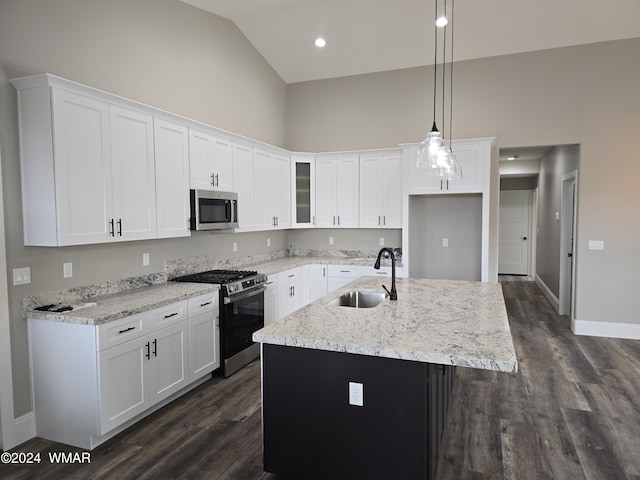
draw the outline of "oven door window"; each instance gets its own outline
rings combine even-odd
[[[224,335],[221,336],[224,343],[224,354],[225,358],[229,358],[254,344],[252,338],[252,334],[264,326],[264,292],[260,292],[255,295],[239,300],[230,303],[225,306],[224,325]]]
[[[198,207],[199,221],[202,224],[229,223],[232,215],[231,210],[231,203],[229,200],[215,199],[200,198]]]

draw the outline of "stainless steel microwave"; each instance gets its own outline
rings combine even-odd
[[[190,189],[190,226],[191,230],[208,230],[231,229],[238,227],[238,193],[230,192],[213,191]]]

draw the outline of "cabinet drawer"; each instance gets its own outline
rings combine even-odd
[[[303,279],[303,267],[296,267],[298,268],[291,269],[283,272],[279,272],[277,280],[278,282],[278,287],[283,286],[295,281]]]
[[[218,300],[219,296],[218,292],[214,292],[195,297],[188,299],[188,314],[190,318],[206,313],[213,311],[217,312],[218,308]]]
[[[346,265],[328,265],[328,277],[343,277],[356,278],[362,275],[362,266]]]
[[[187,300],[175,303],[149,311],[149,331],[153,332],[177,323],[187,320]]]
[[[383,266],[381,266],[380,269],[376,269],[372,267],[360,267],[362,268],[361,275],[372,276],[391,276],[391,267]]]
[[[99,325],[96,329],[98,352],[125,342],[142,336],[148,333],[149,328],[148,319],[148,312],[142,312],[142,313]]]

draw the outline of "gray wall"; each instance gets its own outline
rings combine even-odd
[[[563,175],[579,168],[580,149],[578,145],[572,145],[553,148],[540,159],[540,171],[538,185],[538,216],[536,252],[536,273],[556,297],[559,297],[560,261],[560,247],[561,221],[556,221],[555,212],[562,213],[562,200],[561,196]]]
[[[501,177],[500,182],[500,190],[532,190],[536,188],[538,180],[537,176],[533,177],[529,177],[509,178]]]
[[[416,278],[429,278],[481,281],[482,237],[482,195],[412,195],[409,202],[410,244],[409,256],[410,260],[409,275]],[[443,247],[443,241],[446,237],[449,246]]]
[[[21,318],[21,301],[24,296],[47,291],[55,291],[137,275],[163,271],[165,260],[208,254],[221,259],[287,248],[286,231],[232,235],[199,233],[190,238],[59,248],[24,247],[22,233],[16,93],[8,78],[30,74],[48,72],[276,145],[285,146],[286,85],[231,22],[173,0],[58,0],[54,2],[33,0],[3,0],[0,4],[0,142],[2,159],[8,277],[13,268],[31,266],[32,281],[30,285],[9,287],[15,412],[17,417],[31,410],[29,382],[26,321]],[[72,261],[75,275],[67,280],[62,278],[62,263]],[[142,253],[151,253],[151,266],[142,267]],[[238,253],[232,253],[232,241],[238,242]],[[271,247],[267,248],[266,238],[271,238]]]
[[[496,136],[499,148],[546,145],[580,144],[580,172],[578,182],[578,231],[577,235],[575,316],[578,320],[640,324],[635,297],[640,289],[640,218],[635,210],[640,203],[640,162],[637,157],[640,150],[640,38],[461,62],[455,65],[453,138]],[[288,147],[297,150],[331,150],[384,147],[403,142],[414,142],[423,139],[431,123],[431,69],[427,67],[288,85]],[[605,251],[588,251],[588,239],[605,240]],[[615,277],[615,282],[601,282]]]

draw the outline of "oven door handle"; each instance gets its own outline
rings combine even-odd
[[[261,286],[261,287],[253,289],[247,292],[242,294],[224,297],[223,303],[226,305],[234,302],[240,300],[245,299],[260,293],[266,291],[266,286]]]

